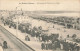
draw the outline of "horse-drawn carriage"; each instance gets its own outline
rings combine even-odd
[[[23,24],[19,24],[18,29],[22,32],[30,33],[31,29],[31,24],[29,23],[21,23]]]

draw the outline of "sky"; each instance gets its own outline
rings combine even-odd
[[[42,10],[47,11],[80,11],[80,0],[0,0],[0,10],[16,10],[16,6],[19,11],[22,7],[22,10],[31,11],[39,10],[40,12],[40,10],[44,11]],[[23,4],[22,5],[22,3],[23,3]],[[32,3],[33,3],[33,4],[32,5]]]

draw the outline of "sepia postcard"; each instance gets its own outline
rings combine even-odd
[[[80,0],[0,0],[0,51],[80,51]]]

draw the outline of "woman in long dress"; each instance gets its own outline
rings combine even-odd
[[[63,50],[63,44],[61,42],[60,45],[61,50]]]

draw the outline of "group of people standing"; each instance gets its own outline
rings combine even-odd
[[[52,42],[50,41],[46,42],[42,42],[41,47],[42,50],[58,50],[71,51],[79,51],[79,47],[80,48],[77,43],[72,43],[71,41],[71,43],[64,41],[60,41],[59,40]]]
[[[69,42],[65,42],[61,43],[63,44],[63,49],[66,51],[79,51],[79,47],[80,48],[78,44],[77,43]]]

